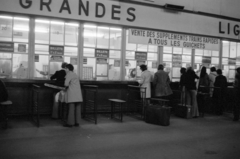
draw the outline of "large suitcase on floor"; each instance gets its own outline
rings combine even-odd
[[[147,106],[145,109],[145,122],[149,123],[154,124],[165,126],[171,125],[170,124],[170,116],[171,114],[170,107],[161,106],[157,105],[150,105],[152,106]]]
[[[175,115],[179,117],[185,118],[187,119],[192,118],[192,108],[191,106],[186,104],[186,96],[184,91],[182,91],[181,100],[181,104],[178,104],[175,108]]]

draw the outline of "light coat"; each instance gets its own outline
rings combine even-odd
[[[81,102],[83,101],[82,97],[82,93],[81,90],[79,77],[74,73],[75,72],[69,71],[66,76],[65,79],[65,84],[63,84],[67,87],[68,87],[66,91],[65,97],[65,101],[66,103]]]
[[[169,84],[170,83],[170,79],[167,72],[164,72],[163,70],[159,70],[155,73],[153,83],[155,87],[155,96],[167,96],[172,94],[172,91]]]
[[[151,83],[153,79],[151,72],[147,70],[143,71],[141,75],[141,79],[138,81],[141,86],[142,87],[146,87],[146,98],[151,98]]]

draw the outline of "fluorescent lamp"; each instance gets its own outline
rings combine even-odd
[[[221,41],[224,43],[229,43],[229,41]]]
[[[36,28],[35,31],[35,32],[42,33],[48,33],[48,31],[40,28]]]
[[[13,19],[13,17],[7,16],[0,16],[0,18],[5,19]]]
[[[51,21],[51,24],[64,25],[64,23],[63,22]]]
[[[66,23],[64,24],[70,26],[74,26],[78,27],[80,25],[76,23]]]
[[[109,28],[107,27],[98,27],[98,29],[109,30]]]
[[[96,26],[92,25],[84,25],[84,28],[96,28]]]
[[[84,32],[84,35],[83,33],[84,37],[103,37],[105,35],[101,34],[97,34],[89,32]]]
[[[25,21],[29,21],[29,19],[27,18],[14,17],[14,20],[20,20]]]
[[[18,27],[14,27],[13,30],[16,31],[29,31],[29,28],[24,28]]]
[[[44,23],[49,24],[50,22],[51,21],[41,20],[35,20],[35,22],[42,23]]]
[[[121,31],[123,30],[120,28],[110,28],[110,30]]]

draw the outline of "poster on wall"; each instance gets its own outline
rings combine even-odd
[[[219,51],[220,39],[209,37],[196,36],[184,34],[173,33],[169,32],[165,32],[149,30],[131,28],[129,30],[129,40],[128,38],[129,43],[140,44],[149,45],[166,46],[177,47],[186,48],[199,49],[212,50]]]
[[[182,63],[180,62],[173,62],[172,66],[175,67],[182,67]]]
[[[93,68],[91,67],[83,67],[83,69],[82,78],[88,80],[92,80],[93,78]]]
[[[35,62],[39,62],[39,55],[35,55],[35,59],[34,57]]]
[[[236,59],[230,58],[229,57],[228,64],[231,65],[236,65]]]
[[[147,52],[140,52],[136,51],[135,54],[135,60],[137,60],[146,61],[147,59]]]
[[[61,56],[51,56],[50,59],[51,62],[63,62],[63,57]]]
[[[18,44],[18,52],[26,52],[26,44]]]
[[[210,64],[211,62],[211,57],[203,56],[202,59],[202,63],[206,64]]]
[[[52,55],[58,55],[59,56],[64,55],[64,46],[50,45],[49,46],[49,54]]]
[[[10,42],[0,42],[0,51],[3,52],[14,52],[14,43]]]
[[[182,62],[182,55],[177,54],[173,54],[172,57],[172,61],[174,62],[178,62],[176,63],[181,62]]]
[[[107,49],[95,49],[95,57],[104,58],[109,58],[109,50]]]

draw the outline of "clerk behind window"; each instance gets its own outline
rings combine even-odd
[[[61,66],[62,69],[58,71],[57,71],[49,78],[52,80],[56,80],[56,85],[58,86],[62,86],[63,88],[66,74],[65,69],[65,68],[67,64],[66,62],[63,62]]]

